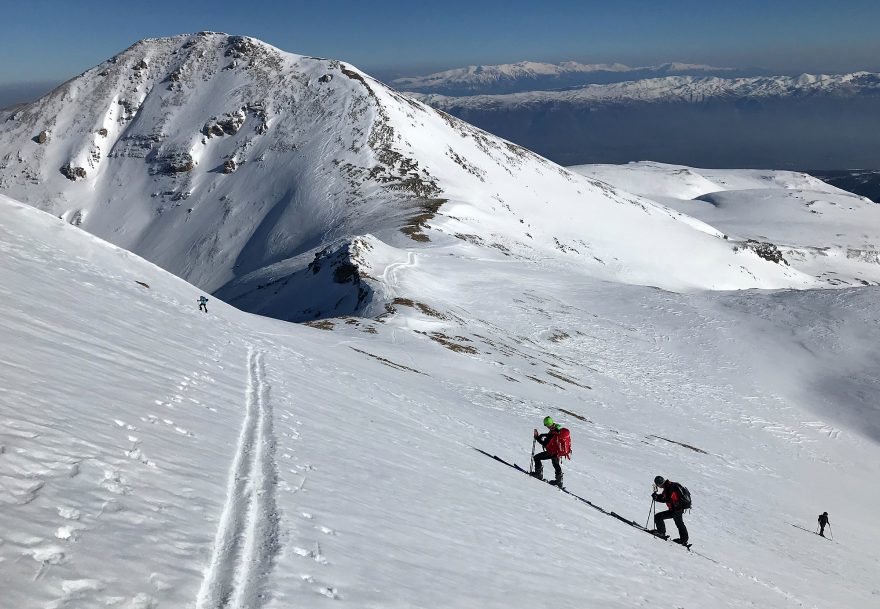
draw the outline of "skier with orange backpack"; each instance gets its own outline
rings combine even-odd
[[[571,449],[570,431],[555,423],[551,417],[547,416],[543,421],[544,426],[548,428],[548,432],[540,435],[537,429],[534,430],[534,438],[545,450],[533,456],[534,469],[531,475],[543,481],[543,466],[542,461],[550,459],[555,471],[555,480],[548,483],[563,488],[563,475],[560,463],[562,457],[570,459]]]

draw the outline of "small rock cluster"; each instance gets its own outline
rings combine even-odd
[[[84,179],[86,176],[86,170],[82,167],[77,167],[71,166],[69,163],[60,168],[60,172],[68,179],[72,181],[75,181],[80,178]]]
[[[164,158],[165,168],[167,172],[172,174],[188,172],[195,168],[194,161],[191,155],[187,152],[173,152]]]
[[[764,259],[778,264],[780,262],[787,264],[778,248],[772,243],[759,241],[750,239],[745,243],[746,247],[754,251],[759,256]]]
[[[221,137],[225,135],[233,135],[237,133],[245,121],[246,115],[244,108],[228,113],[220,117],[215,117],[205,123],[202,129],[202,134],[209,138],[214,136]]]

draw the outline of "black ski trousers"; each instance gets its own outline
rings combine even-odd
[[[557,482],[562,479],[562,472],[560,463],[558,458],[551,455],[548,451],[544,451],[534,456],[534,472],[539,477],[543,477],[543,467],[542,460],[551,460],[555,473]]]
[[[679,533],[679,537],[683,543],[687,542],[689,535],[683,521],[683,516],[684,510],[668,510],[656,513],[654,518],[656,530],[662,535],[666,534],[665,520],[673,519]]]

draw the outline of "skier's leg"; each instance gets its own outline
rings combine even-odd
[[[551,461],[554,468],[555,474],[555,481],[557,486],[562,487],[563,483],[563,475],[559,458],[554,456],[555,457],[551,457]]]
[[[662,535],[666,534],[665,520],[673,517],[673,512],[670,510],[666,510],[661,512],[657,512],[654,517],[655,523],[655,528],[656,532]]]
[[[689,536],[687,529],[683,521],[683,510],[677,511],[673,514],[673,519],[679,533],[679,537],[680,543],[685,544],[688,542]]]
[[[542,461],[550,457],[549,453],[544,451],[535,455],[533,459],[534,464],[534,468],[533,475],[539,479],[543,479],[543,466]]]

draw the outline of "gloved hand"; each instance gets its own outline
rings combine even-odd
[[[538,430],[536,429],[534,429],[533,437],[536,438],[539,436]]]
[[[655,501],[659,501],[660,497],[660,495],[656,493],[652,493],[652,499]]]

